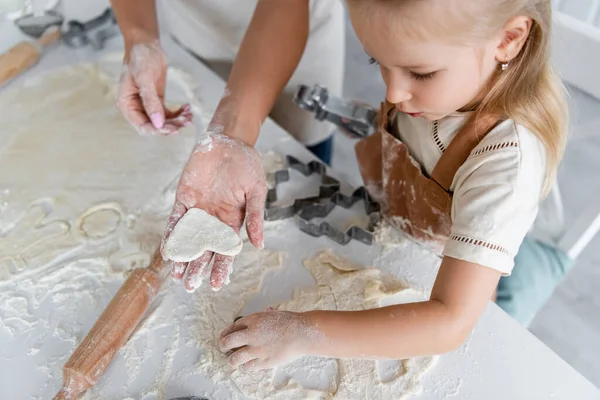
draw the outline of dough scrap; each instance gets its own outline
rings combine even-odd
[[[198,367],[201,373],[229,390],[228,399],[267,399],[271,400],[338,399],[348,400],[361,399],[404,399],[422,392],[422,378],[437,362],[439,356],[429,356],[397,361],[391,378],[385,380],[379,375],[378,361],[365,359],[335,359],[320,357],[306,357],[280,368],[248,373],[230,369],[226,357],[218,349],[219,332],[238,315],[244,301],[248,300],[258,288],[266,270],[262,259],[257,263],[249,263],[241,270],[247,279],[237,276],[226,289],[231,291],[231,296],[210,296],[209,292],[197,301],[202,305],[198,308],[203,328],[213,333],[204,332],[198,345],[205,350]],[[366,268],[330,251],[323,251],[315,257],[304,261],[304,266],[315,278],[317,287],[296,290],[292,299],[279,305],[276,309],[301,312],[317,309],[324,310],[361,310],[380,307],[383,300],[392,296],[399,296],[400,300],[393,299],[395,303],[418,301],[427,298],[425,293],[374,268]],[[305,387],[297,380],[284,378],[295,375],[308,377],[309,383],[323,378],[324,369],[336,371],[335,377],[330,377],[328,389]],[[232,298],[243,302],[232,304]],[[265,265],[273,264],[265,261]]]
[[[229,256],[235,256],[241,252],[243,244],[239,236],[232,228],[213,216],[198,208],[190,208],[178,222],[171,233],[165,244],[164,251],[165,256],[169,259],[176,262],[186,262],[194,260],[200,256],[206,251],[211,251],[218,254]]]

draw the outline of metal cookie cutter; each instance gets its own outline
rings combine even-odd
[[[305,206],[301,209],[297,215],[297,219],[300,230],[312,236],[319,237],[325,235],[340,244],[344,245],[353,239],[368,245],[372,244],[374,240],[372,229],[374,222],[373,218],[367,230],[356,225],[349,227],[346,231],[342,231],[331,226],[328,222],[324,221],[319,224],[312,223],[311,220],[317,218],[325,218],[337,205],[347,209],[351,207],[359,201],[364,201],[366,214],[371,217],[380,210],[379,204],[372,199],[364,187],[360,187],[353,192],[350,196],[337,192],[325,204],[313,204]]]
[[[115,17],[111,9],[107,8],[104,13],[93,19],[83,23],[76,21],[69,21],[67,24],[67,31],[63,33],[62,37],[65,43],[69,46],[75,48],[83,47],[89,44],[93,49],[98,50],[102,49],[106,40],[113,36],[117,35],[119,31]]]
[[[267,194],[264,218],[269,221],[291,218],[306,206],[326,200],[340,190],[340,182],[326,174],[327,169],[325,165],[316,161],[312,161],[307,164],[301,162],[293,156],[287,155],[286,160],[287,166],[301,173],[305,176],[316,174],[321,175],[321,181],[318,196],[300,199],[296,199],[292,204],[278,205],[274,205],[277,201],[277,186],[282,183],[289,181],[289,169],[277,170],[274,175],[275,184],[273,188],[269,189]]]
[[[24,15],[15,20],[15,24],[20,28],[22,32],[31,37],[38,39],[51,27],[61,28],[64,18],[61,14],[55,11],[49,10],[47,11],[40,11]]]
[[[294,97],[294,101],[299,107],[311,112],[315,112],[315,118],[320,121],[327,120],[342,128],[353,137],[358,138],[363,138],[369,135],[374,129],[377,117],[378,110],[365,104],[361,104],[329,95],[327,88],[317,85],[310,88],[305,85],[300,85],[297,90]]]

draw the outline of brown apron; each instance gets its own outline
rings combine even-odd
[[[387,102],[381,104],[380,119],[376,133],[357,143],[355,148],[360,170],[367,190],[380,204],[383,217],[396,228],[404,231],[419,242],[430,244],[440,250],[450,235],[451,225],[450,215],[452,199],[450,188],[456,172],[476,146],[498,121],[498,116],[484,115],[470,117],[456,135],[435,166],[430,178],[424,174],[421,167],[412,157],[407,146],[399,140],[399,134],[393,136],[394,128],[391,123],[397,110],[394,105]]]

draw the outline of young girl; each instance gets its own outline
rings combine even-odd
[[[429,0],[348,0],[348,9],[356,34],[374,64],[378,64],[387,89],[378,132],[357,145],[357,155],[364,180],[371,193],[381,201],[384,215],[389,222],[421,241],[441,245],[443,258],[429,301],[354,312],[318,311],[295,313],[270,310],[245,317],[235,322],[222,333],[220,343],[222,352],[238,349],[229,358],[230,365],[250,370],[273,367],[307,354],[343,358],[366,357],[399,359],[451,351],[463,343],[494,293],[500,277],[511,273],[514,257],[537,212],[538,202],[551,186],[564,148],[566,135],[566,107],[559,82],[549,64],[551,13],[550,0],[493,0],[465,1]]]

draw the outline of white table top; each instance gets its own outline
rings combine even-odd
[[[504,313],[494,304],[490,303],[470,338],[458,351],[442,356],[436,367],[424,377],[424,392],[418,399],[437,399],[444,398],[502,400],[509,399],[600,399],[600,392],[590,383],[543,344]],[[264,290],[246,307],[245,312],[257,311],[267,306],[290,298],[293,288],[315,285],[310,276],[301,266],[301,260],[322,249],[331,248],[359,262],[370,264],[377,260],[376,266],[408,279],[412,283],[427,290],[431,288],[436,271],[436,260],[425,251],[412,244],[403,248],[401,253],[393,252],[382,258],[378,256],[380,249],[376,246],[368,247],[354,242],[343,248],[324,238],[312,238],[295,229],[293,221],[288,221],[283,234],[267,236],[266,248],[281,249],[287,253],[284,269],[267,278]],[[53,365],[61,365],[69,356],[72,343],[62,343],[59,338],[45,345],[34,355],[30,354],[31,338],[41,333],[28,331],[12,336],[0,325],[0,397],[4,399],[51,398],[61,383],[60,369],[40,373],[37,367],[50,360],[60,360]],[[145,360],[138,379],[131,385],[125,386],[126,367],[122,355],[118,355],[100,383],[102,397],[107,399],[138,398],[166,398],[211,392],[212,383],[202,376],[182,381],[177,378],[177,371],[189,365],[202,350],[185,347],[182,340],[169,374],[163,376],[163,389],[150,396],[143,395],[150,381],[161,372],[161,360],[171,326],[166,321],[150,334],[154,335],[152,346],[158,349]],[[213,109],[223,92],[224,82],[169,39],[163,39],[171,64],[190,73],[200,85],[196,93],[209,108]],[[257,147],[261,150],[293,155],[304,161],[312,159],[311,154],[269,119],[265,124]],[[46,54],[40,64],[26,74],[30,76],[65,65],[93,60],[98,56],[89,49],[73,50],[59,46]],[[119,286],[119,282],[113,282],[78,321],[61,321],[62,324],[77,323],[81,328],[80,341]],[[169,288],[177,300],[183,302],[190,298],[179,285],[171,284]],[[110,42],[106,52],[121,48],[120,40],[115,39]],[[421,265],[424,258],[432,260],[416,272],[411,266],[419,260]],[[314,181],[305,181],[302,187],[314,189]],[[285,186],[283,191],[296,192],[300,190]],[[49,310],[33,310],[42,314]]]

